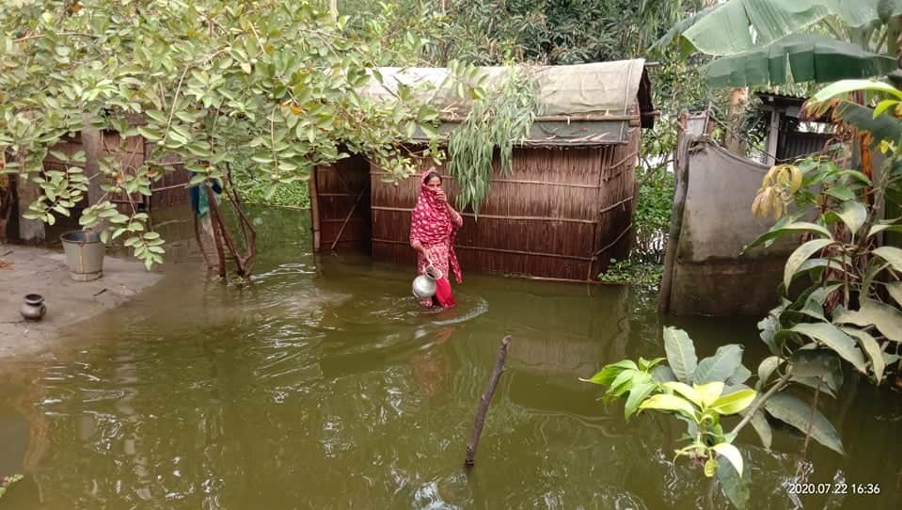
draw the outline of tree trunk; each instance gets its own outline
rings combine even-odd
[[[96,176],[100,173],[100,160],[103,156],[103,143],[101,131],[91,126],[91,118],[86,114],[82,116],[83,128],[81,133],[82,147],[85,152],[85,163],[84,174],[90,181],[88,185],[87,197],[89,205],[94,205],[100,200],[104,193],[101,187],[103,180],[100,176]],[[99,230],[103,228],[102,225],[95,228]]]
[[[29,175],[24,174],[20,174],[16,180],[16,191],[18,207],[18,220],[19,230],[18,235],[19,239],[26,241],[39,242],[44,240],[46,236],[44,223],[41,219],[35,220],[27,219],[22,215],[27,212],[30,204],[35,201],[42,195],[42,191],[39,185],[31,180]],[[19,160],[20,166],[25,158],[20,157]]]
[[[745,107],[748,101],[748,87],[738,87],[731,89],[730,94],[727,118],[727,130],[724,137],[724,145],[726,149],[738,155],[745,155],[746,145],[740,132],[743,120]]]

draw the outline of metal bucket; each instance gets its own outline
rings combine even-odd
[[[70,231],[60,236],[71,278],[77,281],[88,281],[100,278],[102,274],[103,259],[105,254],[105,245],[101,242],[99,234],[93,232],[77,231]]]

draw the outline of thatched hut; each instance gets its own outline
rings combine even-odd
[[[503,175],[496,169],[490,192],[478,215],[462,210],[465,223],[457,238],[458,255],[465,269],[575,281],[592,281],[612,257],[626,258],[632,241],[632,221],[637,189],[634,171],[638,156],[641,129],[652,127],[654,118],[649,82],[643,59],[614,62],[540,68],[535,73],[541,112],[524,143],[514,150],[512,173]],[[310,182],[315,250],[339,249],[354,246],[368,248],[376,259],[412,264],[415,256],[408,244],[410,217],[418,189],[417,178],[396,184],[383,181],[384,171],[358,155],[328,167],[317,167]],[[449,132],[466,116],[467,106],[439,86],[448,74],[443,68],[382,69],[383,82],[370,87],[371,94],[391,94],[398,83],[414,86],[422,81],[436,85],[427,100],[443,113],[440,132]],[[458,185],[447,176],[445,187],[453,200]],[[502,75],[504,68],[482,68],[491,79]]]

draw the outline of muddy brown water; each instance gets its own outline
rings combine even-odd
[[[699,468],[671,457],[684,428],[675,420],[648,414],[625,423],[621,404],[603,406],[598,387],[579,382],[604,364],[628,357],[664,355],[659,331],[664,323],[683,327],[696,339],[701,355],[709,355],[722,343],[746,343],[745,364],[753,369],[764,354],[752,319],[657,318],[653,293],[624,287],[553,284],[465,272],[465,285],[456,288],[457,309],[435,313],[421,311],[410,294],[411,268],[375,263],[360,255],[312,255],[305,211],[259,210],[262,256],[252,285],[220,285],[199,271],[199,257],[182,257],[167,266],[165,280],[125,306],[73,328],[53,354],[30,360],[5,360],[0,367],[0,474],[26,473],[0,502],[2,509],[171,509],[470,508],[637,509],[706,508],[707,481]],[[751,509],[896,509],[902,507],[902,395],[849,378],[838,400],[822,399],[822,409],[841,433],[848,455],[843,457],[813,443],[802,461],[800,439],[788,431],[777,431],[773,451],[767,453],[749,429],[738,440],[753,478]],[[464,470],[463,459],[478,399],[491,372],[500,339],[509,333],[513,339],[507,366],[490,409],[474,469]],[[798,472],[814,483],[875,484],[881,494],[793,496],[790,488]],[[719,495],[716,508],[729,507]]]

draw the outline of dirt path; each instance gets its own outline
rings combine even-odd
[[[5,358],[37,354],[47,350],[60,340],[60,330],[80,321],[88,319],[104,311],[118,306],[161,279],[163,274],[146,271],[141,263],[135,260],[106,256],[104,260],[104,274],[102,278],[89,282],[77,282],[70,279],[63,254],[46,249],[0,243],[0,358]],[[48,312],[40,322],[26,322],[18,311],[27,293],[36,293],[44,296]]]

